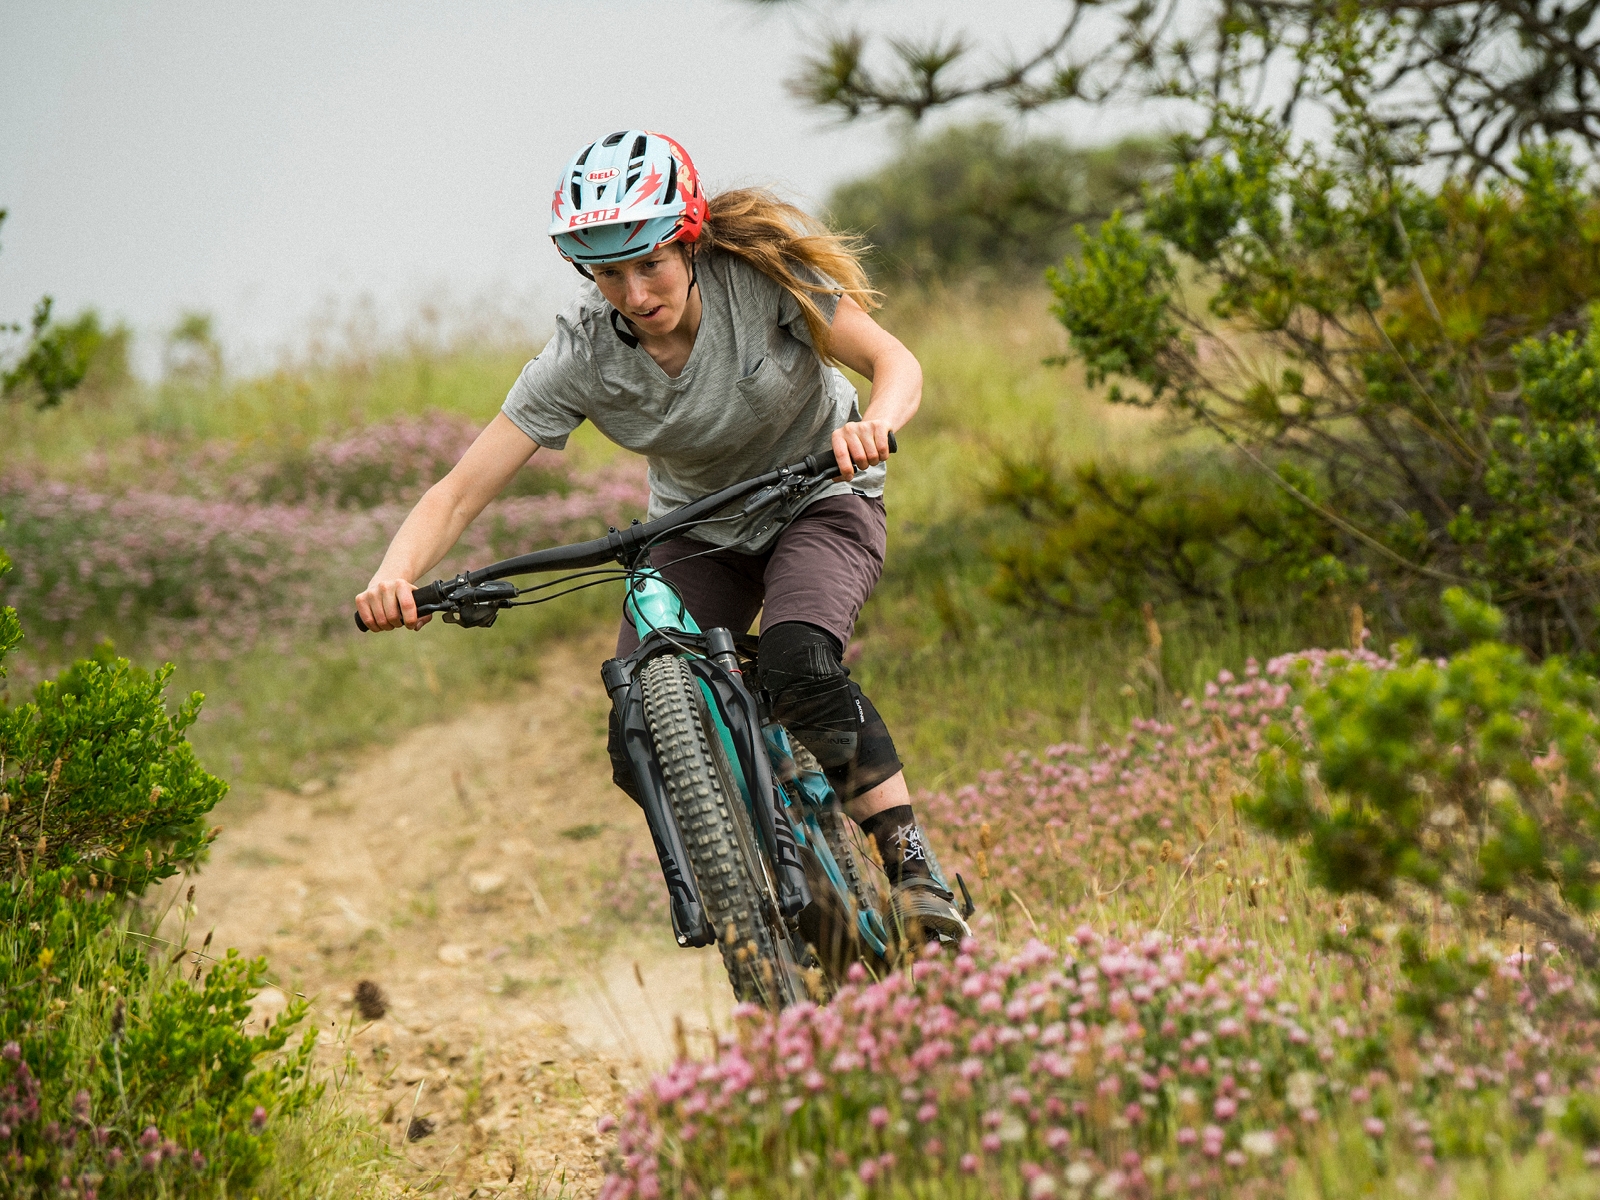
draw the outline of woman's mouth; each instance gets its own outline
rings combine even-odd
[[[661,314],[664,309],[665,305],[657,305],[647,310],[635,312],[635,320],[649,320]]]

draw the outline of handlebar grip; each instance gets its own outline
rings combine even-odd
[[[889,452],[892,454],[896,453],[898,448],[896,437],[893,431],[889,431],[887,437]]]
[[[438,611],[443,600],[439,580],[414,590],[412,597],[419,610],[419,616],[424,606],[428,606],[430,611]],[[364,633],[371,631],[362,618],[359,612],[355,612],[354,619],[358,630]]]

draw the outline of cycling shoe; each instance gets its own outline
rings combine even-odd
[[[955,896],[932,879],[924,876],[909,876],[893,888],[891,899],[892,914],[905,942],[912,943],[945,940],[957,942],[971,935],[971,931],[955,903]]]

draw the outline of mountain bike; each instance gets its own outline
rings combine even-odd
[[[541,603],[616,580],[626,582],[624,613],[635,625],[641,645],[630,655],[605,661],[601,671],[665,882],[674,937],[680,947],[718,946],[736,997],[773,1008],[827,997],[855,962],[880,973],[917,942],[917,931],[897,928],[873,867],[827,778],[813,756],[772,717],[767,694],[747,681],[757,679],[757,640],[720,627],[702,631],[675,588],[649,563],[650,547],[701,526],[769,514],[754,542],[838,479],[831,456],[816,455],[729,487],[665,515],[589,541],[524,554],[418,588],[413,594],[419,615],[435,614],[466,629],[491,627],[503,609]],[[511,578],[549,572],[566,572],[550,582],[520,588]],[[955,875],[965,917],[975,909],[964,881]],[[939,886],[956,895],[930,851],[930,865]]]

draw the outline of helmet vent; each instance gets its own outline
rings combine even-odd
[[[582,152],[577,159],[575,165],[577,167],[582,167],[586,162],[588,155],[594,150],[595,143],[590,143]]]
[[[600,144],[606,147],[616,146],[626,135],[626,130],[611,134]]]
[[[630,153],[630,157],[635,159],[642,158],[645,152],[647,142],[645,136],[642,134],[636,137],[633,143]]]
[[[669,204],[676,198],[676,181],[677,171],[676,158],[672,157],[670,165],[664,203]]]
[[[636,171],[628,176],[624,186],[620,194],[624,195],[633,188],[640,177],[640,173]]]
[[[581,209],[582,205],[581,192],[581,186],[575,179],[570,186],[570,192],[574,208]]]

